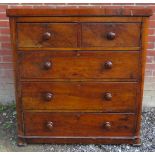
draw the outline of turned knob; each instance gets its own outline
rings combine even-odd
[[[49,69],[52,67],[52,63],[48,61],[44,63],[44,69],[48,70]]]
[[[110,122],[106,122],[104,125],[104,126],[106,129],[110,129],[111,127],[111,123]]]
[[[107,69],[111,69],[113,64],[112,63],[111,61],[108,61],[104,63],[104,68]]]
[[[45,93],[44,97],[46,101],[51,101],[53,97],[53,94],[51,93]]]
[[[115,39],[116,35],[114,32],[111,32],[107,33],[107,39],[110,40],[111,40]]]
[[[49,40],[51,38],[52,34],[49,32],[45,32],[42,37],[44,41]]]
[[[47,121],[47,128],[51,130],[53,127],[53,122],[49,121],[48,123]]]
[[[107,93],[106,92],[104,96],[105,100],[110,101],[112,98],[112,94],[108,92]]]

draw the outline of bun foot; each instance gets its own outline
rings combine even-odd
[[[24,138],[18,138],[18,143],[16,144],[20,147],[27,146],[27,144]]]
[[[133,141],[135,142],[131,145],[135,147],[140,147],[141,145],[141,139],[139,138],[137,138]]]

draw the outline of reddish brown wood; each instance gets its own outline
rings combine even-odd
[[[132,136],[133,134],[134,122],[135,118],[134,115],[124,114],[113,114],[91,113],[85,113],[87,114],[81,113],[36,113],[26,112],[25,115],[25,135],[28,136],[58,136],[56,137],[66,136],[70,137],[75,136],[85,137],[94,136],[121,136]],[[46,126],[48,122],[52,122],[52,129]]]
[[[31,135],[29,138],[22,138],[24,139],[28,142],[26,143],[45,143],[62,144],[72,144],[76,143],[77,144],[82,144],[80,143],[85,144],[134,144],[132,145],[136,144],[135,139],[137,138],[129,137],[115,137],[117,138],[113,137],[88,137],[90,138],[82,137],[84,138],[80,137],[78,138],[74,137],[71,138],[67,137],[69,138],[63,137],[59,138],[55,137],[57,138],[49,138],[49,136],[45,138],[37,137],[33,138]]]
[[[148,8],[130,9],[126,9],[120,8],[116,9],[106,8],[100,8],[99,6],[94,8],[87,7],[83,8],[85,7],[80,8],[74,7],[61,7],[56,8],[36,9],[7,9],[7,16],[14,16],[12,17],[19,16],[38,16],[40,17],[47,16],[45,17],[50,16],[86,16],[121,16],[119,17],[126,16],[151,16],[152,14],[152,10]]]
[[[87,24],[83,24],[82,27],[82,46],[85,47],[139,47],[140,45],[140,33],[141,23],[89,23]]]
[[[26,83],[22,83],[22,100],[23,108],[26,110],[36,110],[69,111],[87,111],[94,112],[92,111],[113,112],[135,112],[137,89],[137,84],[135,83],[120,83],[112,82],[114,83],[100,82],[35,82],[29,83],[31,82],[24,82]],[[45,95],[48,93],[52,94],[51,100],[45,100]],[[107,95],[107,94],[108,93],[109,93],[113,96]]]
[[[10,18],[11,38],[13,49],[16,90],[17,113],[18,125],[18,143],[20,146],[29,143],[89,143],[118,144],[125,143],[138,145],[140,142],[140,132],[141,112],[146,54],[146,48],[148,24],[148,18],[153,12],[149,9],[102,9],[98,7],[92,8],[87,7],[77,8],[73,7],[69,8],[65,8],[49,9],[8,9],[7,14]]]
[[[77,24],[71,23],[30,23],[21,23],[17,24],[18,29],[17,30],[17,36],[18,42],[17,46],[20,47],[27,47],[25,48],[31,47],[35,47],[39,48],[44,47],[77,47]]]
[[[142,18],[144,17],[140,16],[142,17],[125,17],[121,18],[118,16],[114,17],[98,16],[92,16],[88,17],[84,16],[82,18],[80,17],[73,17],[69,16],[65,17],[25,17],[21,16],[23,17],[18,17],[17,20],[18,23],[27,23],[25,22],[30,23],[56,23],[54,22],[61,23],[73,23],[71,22],[78,23],[81,27],[81,23],[86,23],[91,22],[96,23],[100,23],[104,22],[104,23],[108,22],[115,23],[119,22],[120,23],[137,23],[142,22]]]
[[[23,112],[21,101],[21,91],[20,78],[20,74],[18,66],[19,66],[18,61],[18,55],[16,51],[16,20],[15,18],[11,18],[9,19],[10,25],[11,41],[12,46],[13,58],[14,75],[15,79],[14,77],[15,87],[15,96],[17,117],[18,122],[17,123],[17,134],[23,136],[24,136],[23,119],[23,115],[22,110]],[[25,139],[18,137],[18,145],[21,146],[21,145],[24,146],[26,145]]]
[[[20,60],[20,65],[21,77],[24,78],[41,78],[48,79],[46,78],[59,79],[65,79],[63,80],[72,79],[85,79],[89,78],[94,79],[129,79],[133,80],[134,79],[138,80],[139,66],[139,52],[123,52],[99,51],[100,52],[95,51],[73,52],[75,51],[65,52],[61,52],[57,51],[53,52],[48,51],[44,52],[43,51],[39,52],[35,51],[30,53],[26,52],[21,53]],[[44,64],[47,62],[52,62],[52,67],[48,70],[44,68]]]
[[[137,99],[137,118],[135,132],[137,136],[140,136],[141,123],[142,117],[142,102],[143,98],[144,86],[144,80],[145,72],[146,56],[147,47],[148,37],[148,31],[149,19],[147,18],[143,18],[143,21],[142,30],[141,30],[143,35],[142,36],[142,41],[141,39],[142,45],[142,51],[144,51],[140,53],[140,57],[141,61],[140,66],[140,71],[139,75],[140,79],[139,86],[140,88],[138,92],[139,93],[139,97]],[[140,144],[141,142],[141,140],[140,139],[136,139],[136,144]]]

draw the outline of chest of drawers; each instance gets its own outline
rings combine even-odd
[[[142,97],[143,93],[144,72],[145,64],[148,24],[148,18],[152,13],[150,9],[114,9],[88,8],[62,8],[55,9],[8,9],[7,14],[10,18],[11,37],[13,50],[16,90],[17,115],[18,125],[18,144],[23,145],[26,143],[92,143],[115,144],[127,143],[128,144],[140,144],[140,130]]]

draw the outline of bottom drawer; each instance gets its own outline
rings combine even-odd
[[[25,135],[28,136],[70,136],[78,136],[82,137],[82,136],[86,137],[93,136],[132,136],[134,131],[134,127],[135,115],[133,114],[117,114],[89,113],[46,113],[40,112],[36,113],[30,112],[25,112],[24,116],[25,120]]]

